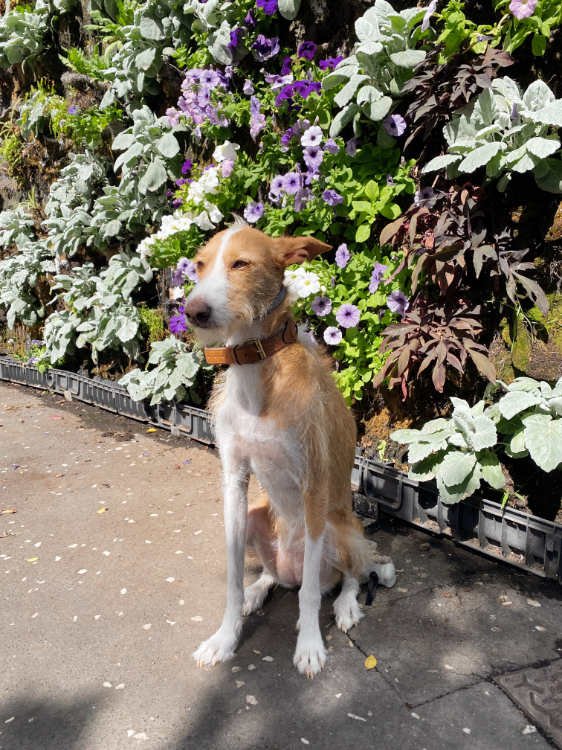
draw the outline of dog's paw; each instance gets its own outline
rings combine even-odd
[[[245,589],[244,594],[244,601],[242,613],[246,616],[261,608],[271,588],[276,582],[274,577],[267,574],[262,574],[256,581]]]
[[[201,644],[193,654],[193,656],[199,667],[204,667],[211,666],[217,663],[226,661],[234,657],[238,639],[234,633],[225,633],[221,628],[212,636]]]
[[[390,559],[388,562],[372,565],[377,574],[380,585],[390,588],[394,586],[396,582],[396,572],[394,564]]]
[[[344,632],[346,632],[356,625],[364,616],[357,601],[356,594],[353,592],[338,595],[333,605],[336,623],[337,627]]]
[[[320,633],[317,637],[311,638],[304,638],[301,633],[298,638],[295,652],[293,662],[300,673],[311,679],[322,670],[326,662],[326,651]]]

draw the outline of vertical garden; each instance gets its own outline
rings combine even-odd
[[[562,457],[562,6],[558,0],[431,1],[417,8],[408,2],[299,0],[38,0],[35,4],[0,0],[0,342],[3,350],[43,368],[57,366],[123,381],[135,400],[205,402],[213,378],[190,334],[181,303],[198,278],[191,259],[199,246],[238,215],[267,234],[311,234],[333,245],[333,252],[285,275],[297,316],[333,356],[337,383],[356,415],[367,445],[382,458],[404,461],[404,443],[416,478],[436,479],[444,501],[456,503],[481,488],[517,505],[542,501],[544,514],[554,518],[559,507]]]

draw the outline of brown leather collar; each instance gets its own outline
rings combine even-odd
[[[207,363],[213,365],[252,364],[264,360],[285,347],[297,341],[298,335],[297,324],[292,320],[287,320],[282,329],[271,336],[264,339],[252,339],[233,347],[205,347],[204,352]]]

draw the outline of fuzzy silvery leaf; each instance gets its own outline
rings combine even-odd
[[[113,141],[111,146],[112,150],[121,151],[129,148],[135,142],[135,138],[133,134],[127,131],[123,131],[117,135]]]
[[[356,74],[350,79],[334,98],[335,104],[339,107],[345,107],[354,96],[360,84],[368,80],[368,76],[361,74]]]
[[[178,154],[180,150],[180,147],[178,142],[174,135],[170,132],[168,132],[161,136],[156,143],[156,147],[161,154],[167,158],[172,158]]]
[[[214,59],[222,65],[230,65],[233,61],[233,52],[230,46],[230,25],[224,20],[219,28],[209,34],[208,43],[209,49]]]
[[[155,191],[162,187],[167,181],[167,172],[162,160],[156,158],[151,162],[139,181],[138,186],[139,192],[142,194]]]
[[[399,52],[391,53],[390,56],[391,61],[397,66],[407,68],[413,68],[424,60],[426,56],[425,51],[419,50],[407,49]]]
[[[478,147],[471,151],[458,165],[458,169],[462,172],[471,173],[477,169],[488,164],[488,162],[500,152],[507,147],[501,142],[491,142]]]
[[[143,16],[140,21],[139,28],[141,34],[143,38],[153,41],[159,41],[164,38],[164,34],[160,25],[153,19],[147,16]]]
[[[525,445],[535,463],[545,472],[554,471],[562,462],[562,419],[554,419],[549,415],[529,415],[523,419],[524,426]]]
[[[409,469],[408,476],[412,479],[422,482],[430,481],[435,478],[436,467],[440,464],[441,459],[441,455],[435,455],[427,458],[413,466]]]
[[[370,41],[375,42],[379,42],[381,37],[378,21],[374,16],[368,17],[368,12],[355,21],[355,32],[357,37],[360,42],[365,42]]]
[[[491,451],[486,451],[478,454],[478,460],[481,469],[482,477],[489,485],[496,489],[502,489],[505,485],[505,477],[502,470],[501,465],[496,455]]]
[[[334,117],[330,126],[330,136],[333,137],[337,136],[345,126],[351,122],[359,110],[356,104],[351,103],[344,108]]]
[[[135,63],[138,69],[142,71],[146,71],[150,68],[154,61],[156,56],[156,48],[151,47],[136,55],[135,59]]]
[[[542,159],[550,156],[560,149],[560,141],[556,138],[533,137],[528,140],[525,145],[528,151],[534,156]]]
[[[295,19],[299,12],[301,3],[301,0],[278,0],[278,9],[281,16],[287,20],[291,20]]]
[[[340,84],[348,80],[359,72],[359,64],[353,55],[351,57],[344,60],[336,67],[337,68],[325,77],[322,82],[322,88],[325,90],[330,90],[336,87]]]
[[[134,338],[138,331],[138,322],[134,320],[130,319],[124,319],[121,324],[117,332],[118,339],[122,342],[126,342]]]
[[[498,405],[500,412],[505,419],[509,420],[527,409],[532,407],[541,403],[542,399],[538,394],[519,390],[508,391],[499,401]]]
[[[551,104],[555,99],[555,95],[545,82],[539,79],[529,85],[522,97],[523,104],[527,112],[537,112]]]
[[[437,484],[441,501],[445,504],[454,504],[470,496],[479,489],[480,485],[481,471],[479,463],[475,463],[474,467],[464,480],[459,485],[449,486],[445,484],[439,471],[436,476]]]
[[[528,451],[526,450],[525,443],[524,427],[522,426],[512,437],[509,444],[506,448],[506,452],[510,457],[517,458],[528,455]]]
[[[476,463],[476,456],[471,453],[467,453],[460,451],[450,451],[444,458],[439,467],[437,474],[443,483],[448,487],[453,487],[462,484],[472,472]]]
[[[446,154],[434,158],[427,163],[422,169],[422,173],[427,173],[439,170],[450,166],[459,162],[462,158],[462,156],[457,154]]]

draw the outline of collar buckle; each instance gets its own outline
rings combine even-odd
[[[260,361],[266,360],[268,356],[264,348],[260,339],[254,338],[246,341],[232,348],[233,356],[236,363],[240,365],[246,363],[240,361],[238,356],[238,352],[239,348],[247,346],[248,344],[252,344],[255,348],[258,355]]]

